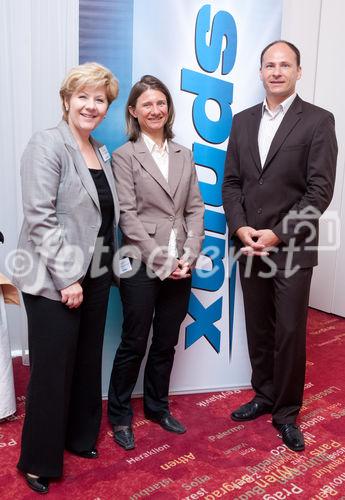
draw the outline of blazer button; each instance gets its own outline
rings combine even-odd
[[[263,184],[263,180],[261,178],[259,181],[259,185],[262,185]]]
[[[262,214],[262,210],[260,207],[257,211],[258,214]]]
[[[169,220],[172,221],[174,220],[174,217],[173,216],[169,216]]]

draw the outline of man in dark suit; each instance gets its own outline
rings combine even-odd
[[[229,229],[229,235],[234,238],[239,257],[239,270],[243,293],[248,344],[252,370],[252,385],[255,392],[254,399],[232,413],[232,419],[238,421],[252,420],[266,413],[272,413],[272,423],[279,431],[285,444],[294,451],[304,450],[303,434],[295,423],[302,403],[305,375],[307,310],[313,266],[317,265],[318,219],[331,201],[335,178],[337,150],[333,115],[327,111],[304,101],[295,92],[296,81],[301,77],[300,52],[294,45],[285,41],[275,41],[262,50],[260,74],[266,93],[265,101],[234,116],[228,148],[223,188],[223,202]]]

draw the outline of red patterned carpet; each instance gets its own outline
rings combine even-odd
[[[143,498],[193,500],[201,498],[212,500],[224,497],[241,500],[254,499],[270,500],[292,498],[317,500],[327,498],[345,499],[345,377],[345,319],[310,309],[308,328],[308,361],[304,405],[299,419],[307,441],[306,451],[299,454],[291,452],[283,445],[266,415],[253,422],[237,424],[229,419],[229,411],[252,397],[252,391],[230,391],[219,393],[171,397],[171,408],[175,416],[186,424],[188,431],[184,436],[170,434],[143,418],[141,400],[134,400],[136,418],[135,422],[136,450],[124,452],[113,443],[111,430],[104,415],[98,448],[100,453],[99,460],[84,460],[66,452],[65,459],[64,481],[51,482],[49,499],[113,500],[124,499],[135,500]],[[15,467],[18,455],[21,426],[24,410],[24,396],[29,370],[22,366],[18,357],[14,362],[18,405],[17,417],[0,425],[0,500],[37,498],[37,494],[29,490]]]

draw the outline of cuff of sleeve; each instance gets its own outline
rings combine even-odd
[[[179,263],[177,259],[171,256],[169,256],[166,260],[166,262],[161,266],[154,266],[152,269],[158,278],[162,281],[169,277],[172,272],[177,268]]]
[[[272,231],[280,240],[280,241],[286,245],[288,245],[289,241],[290,238],[288,234],[283,232],[282,225],[282,224],[280,221],[273,229],[272,227]]]
[[[237,217],[234,217],[230,220],[228,221],[229,237],[233,237],[239,228],[248,226],[246,219],[245,219],[241,216]]]

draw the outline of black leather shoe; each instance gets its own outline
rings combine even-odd
[[[147,419],[159,424],[162,428],[170,432],[173,432],[178,434],[182,434],[186,432],[186,428],[176,419],[169,413],[160,417],[154,418],[156,417],[150,417],[146,416]]]
[[[231,419],[235,421],[247,421],[255,419],[259,417],[264,414],[271,413],[272,408],[264,403],[257,402],[253,400],[248,403],[241,406],[238,409],[231,413]]]
[[[126,450],[131,450],[135,448],[135,444],[133,431],[131,427],[129,426],[122,427],[121,429],[117,430],[119,426],[113,426],[114,438],[115,442]]]
[[[44,494],[44,493],[48,493],[49,489],[49,479],[47,478],[40,477],[34,478],[36,477],[31,477],[29,474],[25,473],[24,475],[27,483],[30,488],[36,492]]]
[[[69,452],[83,458],[92,459],[98,458],[99,455],[97,449],[94,449],[83,451],[80,452],[72,449],[68,449]]]
[[[285,445],[290,449],[294,451],[303,451],[305,448],[304,438],[302,432],[296,424],[286,423],[288,424],[277,424],[273,422],[274,427],[280,432],[282,438]]]

